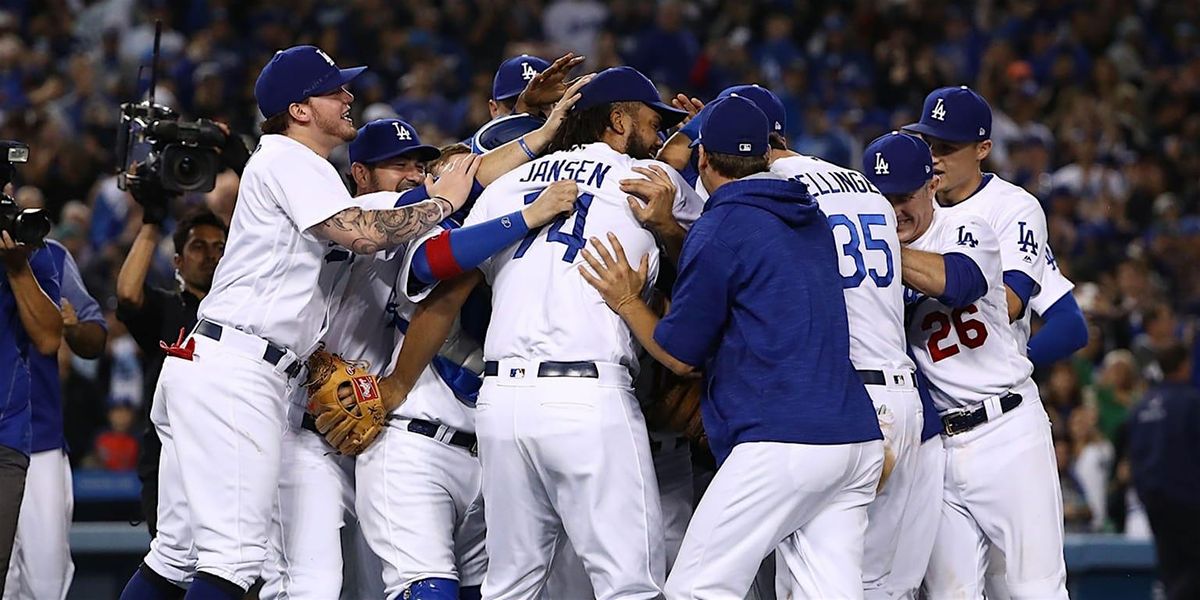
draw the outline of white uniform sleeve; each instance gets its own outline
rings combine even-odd
[[[680,174],[668,165],[665,170],[676,185],[677,190],[673,212],[675,218],[683,228],[689,230],[694,222],[700,217],[706,200],[701,197],[697,191],[689,185]]]
[[[1044,269],[1040,292],[1031,298],[1029,305],[1034,312],[1040,316],[1060,299],[1073,290],[1074,284],[1061,273],[1053,259],[1053,252],[1047,244],[1045,254],[1047,263]]]
[[[944,236],[939,241],[938,253],[943,254],[956,253],[964,255],[976,263],[987,281],[989,288],[1002,278],[1002,256],[996,235],[989,225],[982,219],[977,216],[963,213],[955,216],[944,231]]]
[[[1002,267],[1004,271],[1019,271],[1028,275],[1036,285],[1032,295],[1036,296],[1045,271],[1047,239],[1047,224],[1040,205],[1029,197],[1027,202],[1017,198],[1011,198],[1012,204],[1004,219],[1000,220],[1003,225],[995,232],[999,241]]]
[[[403,254],[395,259],[401,261],[400,271],[396,284],[398,292],[414,304],[423,301],[438,283],[425,284],[412,275],[412,262],[418,250],[423,243],[441,234],[444,229],[440,227],[436,227],[410,242],[404,249]]]
[[[351,196],[332,165],[322,160],[321,164],[314,164],[310,167],[306,161],[294,169],[285,169],[283,165],[274,165],[263,174],[261,184],[271,190],[274,200],[293,222],[299,231],[303,232],[341,211],[358,205]]]

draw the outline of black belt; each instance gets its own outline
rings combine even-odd
[[[568,362],[557,362],[550,361],[539,363],[537,376],[546,378],[557,377],[599,378],[599,371],[596,363],[590,361]],[[484,369],[484,377],[493,377],[498,375],[499,361],[486,361]],[[514,373],[520,369],[512,369],[513,373],[510,373],[510,377],[522,377],[524,372]]]
[[[972,410],[950,413],[941,417],[945,434],[951,436],[967,432],[987,422],[988,418],[986,407],[980,406]],[[1016,408],[1022,403],[1022,395],[1014,393],[1007,393],[999,399],[1002,415]]]
[[[675,437],[665,441],[653,439],[650,440],[650,448],[653,453],[657,453],[663,450],[674,450],[690,443],[683,437]]]
[[[887,385],[887,379],[885,373],[880,370],[857,370],[857,373],[860,377],[864,385]],[[900,377],[897,377],[898,381],[892,382],[896,384],[906,384],[915,385],[915,377],[908,371],[908,381],[902,381]]]
[[[310,431],[319,435],[321,435],[316,425],[314,417],[307,412],[303,414],[301,424],[302,429]]]
[[[450,445],[462,448],[469,451],[473,455],[478,455],[478,444],[476,434],[457,431],[447,440],[437,440]],[[420,419],[410,419],[407,426],[408,431],[436,439],[440,424]],[[403,420],[403,416],[389,415],[388,420]]]
[[[208,337],[216,341],[220,341],[223,331],[223,326],[208,320],[200,320],[193,333]],[[266,346],[262,359],[273,366],[277,366],[287,353],[285,349],[264,339]],[[285,371],[288,377],[293,378],[299,374],[302,367],[302,362],[297,358]]]

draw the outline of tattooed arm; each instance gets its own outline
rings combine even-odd
[[[445,217],[451,214],[455,209],[449,201],[439,196],[416,204],[389,210],[366,210],[355,207],[341,211],[313,228],[315,235],[338,244],[358,254],[372,254],[380,250],[396,247],[413,239],[435,226]]]
[[[392,248],[408,242],[425,232],[458,209],[465,203],[474,182],[480,161],[478,156],[471,156],[451,165],[435,183],[431,176],[426,179],[425,186],[430,196],[428,200],[407,206],[386,210],[367,210],[355,207],[342,210],[310,229],[318,237],[333,242],[358,254],[372,254],[380,250]]]

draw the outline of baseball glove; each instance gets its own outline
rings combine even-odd
[[[647,406],[644,411],[649,428],[656,431],[668,431],[683,434],[688,440],[699,443],[707,443],[700,412],[700,404],[704,383],[704,379],[686,379],[669,375],[664,385],[660,387],[660,400]]]
[[[329,444],[341,453],[351,455],[360,453],[382,432],[385,425],[386,413],[376,377],[368,372],[365,364],[348,362],[339,356],[325,351],[322,346],[307,359],[308,376],[304,384],[308,396],[307,410],[315,418],[317,429],[322,433]]]

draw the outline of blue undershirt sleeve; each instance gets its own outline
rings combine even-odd
[[[1021,302],[1021,309],[1018,316],[1023,316],[1029,301],[1037,284],[1034,281],[1028,274],[1021,271],[1013,270],[1003,272],[1003,283],[1016,294]]]
[[[474,269],[495,254],[521,239],[529,230],[520,210],[508,215],[468,227],[446,231],[422,244],[415,253],[412,264],[412,274],[425,285],[452,278],[463,272]]]
[[[1042,314],[1043,324],[1039,330],[1030,340],[1028,346],[1028,357],[1034,365],[1039,367],[1051,364],[1069,356],[1086,345],[1088,341],[1088,329],[1086,320],[1081,309],[1074,298],[1073,294],[1067,293]]]
[[[959,253],[946,253],[944,257],[946,280],[944,293],[937,299],[951,308],[963,308],[984,296],[987,291],[987,282],[979,266],[967,255]]]

